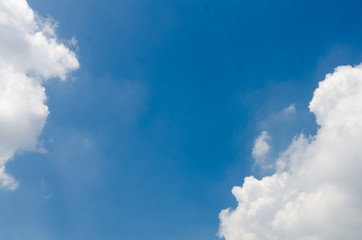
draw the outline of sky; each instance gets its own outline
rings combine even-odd
[[[0,0],[0,238],[10,240],[150,239],[161,240],[290,240],[360,239],[362,219],[361,170],[362,114],[362,30],[361,2],[352,0],[341,1],[279,0],[263,1],[140,0],[126,1],[62,0]]]

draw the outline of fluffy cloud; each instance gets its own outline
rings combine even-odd
[[[0,187],[15,190],[18,184],[13,177],[7,174],[5,166],[6,162],[11,159],[17,151],[36,149],[38,144],[37,140],[46,122],[47,117],[49,113],[46,103],[46,97],[45,90],[42,86],[43,82],[50,78],[60,78],[64,80],[70,71],[80,67],[75,54],[67,46],[58,40],[55,34],[55,26],[51,21],[37,16],[27,3],[26,0],[0,0],[0,114]]]
[[[325,80],[319,83],[309,107],[320,127],[316,135],[307,137],[302,135],[296,137],[285,152],[281,153],[279,158],[275,162],[276,173],[271,176],[267,176],[259,180],[252,176],[245,178],[243,187],[234,187],[232,192],[238,203],[237,209],[224,209],[220,214],[220,222],[219,235],[227,240],[318,240],[361,239],[362,231],[362,186],[361,179],[362,157],[362,65],[354,67],[348,66],[341,66],[336,68],[333,74],[327,74]]]
[[[256,139],[254,143],[254,146],[252,150],[252,156],[254,157],[257,164],[261,164],[262,163],[265,156],[269,151],[270,150],[270,146],[268,142],[267,142],[270,138],[270,137],[267,131],[262,131],[261,133]]]

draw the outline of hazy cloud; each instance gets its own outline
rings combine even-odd
[[[283,109],[282,112],[284,115],[293,114],[297,113],[296,112],[295,104],[291,104],[291,105]]]
[[[257,164],[261,164],[262,163],[265,156],[269,151],[270,150],[270,146],[268,142],[269,139],[270,141],[270,137],[267,131],[262,131],[260,135],[255,139],[254,145],[252,151],[252,156],[254,157],[255,161]]]

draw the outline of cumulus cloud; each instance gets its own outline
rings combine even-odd
[[[36,149],[38,144],[38,138],[46,122],[49,111],[46,105],[46,97],[45,90],[41,83],[50,78],[60,78],[64,80],[69,72],[78,68],[79,64],[77,59],[75,53],[57,39],[55,32],[56,25],[51,21],[40,17],[30,8],[26,0],[0,0],[0,114],[0,187],[12,190],[16,188],[18,184],[16,180],[6,172],[5,163],[11,159],[17,151]]]
[[[270,146],[268,142],[269,139],[270,141],[270,137],[267,131],[262,131],[260,135],[255,139],[254,146],[252,150],[252,155],[254,158],[257,164],[261,164],[262,163],[265,156],[269,151],[270,150]]]
[[[308,136],[300,135],[295,138],[285,152],[281,153],[279,158],[275,162],[275,173],[259,180],[252,176],[246,178],[242,187],[234,187],[232,192],[238,203],[237,209],[225,209],[220,214],[220,222],[219,235],[227,240],[323,240],[360,239],[362,232],[362,187],[361,179],[362,159],[362,64],[355,67],[349,66],[341,66],[336,68],[333,74],[328,74],[315,91],[309,106],[311,112],[315,114],[317,122],[320,126],[315,136]]]

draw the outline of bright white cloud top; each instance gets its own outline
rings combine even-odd
[[[362,186],[361,178],[362,158],[362,65],[354,67],[348,66],[341,66],[336,68],[334,73],[326,75],[326,79],[319,84],[310,103],[310,110],[316,115],[316,119],[320,127],[316,135],[311,137],[299,136],[295,138],[289,147],[276,162],[276,174],[258,180],[252,176],[246,178],[242,187],[234,187],[232,191],[238,202],[237,208],[223,210],[220,214],[220,224],[219,235],[227,240],[325,240],[360,239],[362,232]]]
[[[49,111],[46,105],[46,98],[45,89],[41,86],[42,82],[50,78],[60,78],[64,80],[69,72],[80,67],[75,53],[58,40],[55,34],[55,26],[51,21],[39,17],[29,6],[26,0],[0,0],[0,113],[0,187],[12,190],[16,188],[18,184],[16,180],[6,172],[5,165],[7,161],[13,158],[14,154],[18,151],[36,149],[38,144],[38,137],[44,127]]]

